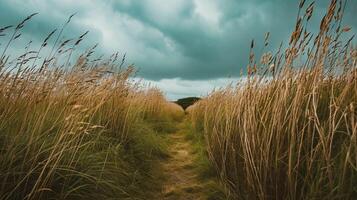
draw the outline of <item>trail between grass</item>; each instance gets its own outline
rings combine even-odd
[[[203,185],[198,178],[198,175],[194,168],[194,164],[193,164],[195,157],[192,146],[191,142],[185,139],[185,135],[182,129],[178,131],[169,135],[169,158],[161,163],[162,165],[163,172],[166,177],[166,181],[164,183],[160,199],[173,200],[189,200],[204,199]]]

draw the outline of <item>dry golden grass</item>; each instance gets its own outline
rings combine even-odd
[[[224,89],[214,93],[199,102],[191,112],[192,121],[197,130],[202,130],[206,139],[207,149],[211,161],[231,192],[233,197],[237,199],[353,199],[357,197],[357,56],[357,49],[351,45],[352,39],[344,41],[340,39],[349,28],[342,28],[340,21],[343,15],[344,1],[332,0],[321,23],[320,31],[311,44],[312,34],[308,32],[304,26],[310,19],[314,5],[304,6],[305,1],[301,1],[299,12],[306,7],[306,12],[299,17],[289,45],[284,53],[281,49],[274,55],[265,54],[259,64],[254,60],[253,41],[248,72],[248,82],[232,88]],[[299,64],[299,60],[303,60],[303,64]]]
[[[171,117],[172,118],[177,121],[181,120],[184,116],[185,113],[184,112],[183,108],[175,103],[171,102],[166,102],[165,108],[166,106],[165,112],[168,113]]]
[[[87,33],[83,34],[75,40],[59,41],[63,28],[67,25],[71,18],[65,23],[49,55],[42,59],[40,58],[41,52],[55,32],[50,33],[39,49],[35,51],[25,48],[27,52],[12,61],[6,54],[12,43],[18,38],[22,28],[35,15],[31,15],[15,27],[7,27],[0,29],[0,33],[13,32],[4,48],[0,61],[0,183],[0,199],[81,199],[142,198],[147,196],[145,189],[153,188],[151,169],[154,160],[164,153],[162,141],[155,131],[147,121],[153,118],[162,120],[164,114],[176,119],[183,111],[172,105],[167,103],[160,91],[153,88],[143,89],[127,80],[133,71],[132,67],[122,68],[124,60],[118,63],[118,55],[114,54],[109,60],[90,59],[95,48],[89,50],[80,56],[75,64],[71,64],[73,52]],[[67,53],[68,58],[62,57]]]
[[[192,114],[192,112],[194,112],[196,105],[194,104],[192,105],[190,105],[190,106],[186,108],[185,112],[188,114]]]

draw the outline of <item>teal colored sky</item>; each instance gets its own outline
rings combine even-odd
[[[185,96],[204,95],[215,87],[219,87],[239,78],[240,71],[246,67],[251,39],[255,39],[261,45],[265,32],[271,32],[271,43],[270,50],[275,50],[281,41],[287,41],[294,26],[299,2],[294,0],[135,0],[60,0],[0,0],[0,26],[15,24],[28,15],[35,12],[41,13],[33,19],[24,30],[24,38],[33,40],[35,45],[40,43],[47,34],[53,29],[61,26],[72,13],[78,13],[66,30],[65,35],[70,38],[79,35],[87,30],[90,31],[82,48],[87,48],[92,44],[99,43],[98,53],[109,55],[116,51],[127,54],[127,63],[133,63],[139,70],[138,77],[157,85],[165,90],[169,98],[173,99]],[[357,10],[357,0],[348,0],[348,5],[345,14],[344,23],[352,27],[354,33],[357,26],[356,14]],[[330,0],[317,0],[312,22],[309,26],[314,30],[319,27],[319,22]]]

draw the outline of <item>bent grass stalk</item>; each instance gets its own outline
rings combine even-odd
[[[69,68],[63,68],[59,62],[69,65],[70,57],[61,59],[54,57],[49,60],[39,58],[42,51],[47,47],[56,32],[51,32],[37,51],[32,51],[26,47],[26,53],[17,58],[12,62],[8,62],[6,53],[15,37],[21,37],[18,32],[35,15],[31,15],[17,25],[12,36],[3,51],[0,61],[0,144],[1,148],[0,167],[0,199],[11,199],[86,198],[104,199],[113,198],[129,198],[133,192],[127,187],[134,176],[138,171],[125,157],[125,151],[133,140],[133,133],[139,134],[137,129],[138,123],[146,118],[158,118],[163,115],[174,118],[184,112],[167,103],[160,91],[153,88],[142,89],[128,79],[135,72],[131,66],[123,69],[124,59],[117,63],[117,56],[109,61],[101,59],[89,62],[94,47],[78,58],[76,63]],[[70,45],[70,56],[83,39],[87,32],[82,35],[72,45],[70,40],[59,42],[59,38],[63,31],[62,27],[55,42],[59,47],[52,46],[50,56],[60,56],[62,49],[66,49]],[[4,27],[1,32],[11,30],[12,27]],[[37,61],[43,64],[37,67]],[[141,133],[144,138],[146,133]],[[70,21],[71,17],[63,27]]]
[[[312,14],[314,2],[307,6],[304,14],[305,1],[301,1],[295,29],[292,33],[288,48],[282,54],[280,48],[275,55],[263,54],[259,67],[254,58],[254,42],[252,42],[248,70],[248,82],[215,92],[189,109],[192,123],[196,129],[201,130],[206,138],[207,150],[211,161],[220,175],[222,180],[230,190],[234,198],[241,199],[354,199],[357,195],[356,181],[357,177],[357,109],[357,82],[356,55],[357,49],[351,45],[351,39],[341,41],[341,35],[349,31],[350,27],[344,28],[340,27],[346,1],[332,0],[322,20],[319,33],[312,40],[312,34],[303,25],[308,23]],[[306,60],[302,66],[297,64],[300,57]]]

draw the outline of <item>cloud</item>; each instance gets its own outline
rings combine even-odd
[[[193,96],[203,97],[209,94],[214,90],[226,87],[231,84],[235,84],[238,82],[244,83],[246,81],[246,77],[241,77],[239,78],[222,78],[206,80],[183,80],[178,78],[170,79],[162,79],[158,81],[142,80],[138,79],[134,79],[135,82],[140,82],[144,86],[155,87],[160,88],[169,100],[175,100],[186,97],[195,97]]]
[[[66,28],[65,35],[70,38],[77,36],[86,31],[91,31],[80,48],[84,49],[99,42],[98,54],[109,54],[118,51],[122,54],[127,53],[127,64],[133,63],[139,69],[138,76],[153,81],[172,79],[179,85],[179,80],[210,80],[231,77],[239,77],[241,70],[246,68],[251,39],[256,39],[258,54],[260,51],[265,32],[271,32],[271,45],[267,50],[275,50],[281,41],[287,41],[295,24],[298,5],[299,1],[273,0],[242,0],[238,1],[226,0],[129,0],[85,0],[81,1],[71,0],[30,0],[26,1],[18,0],[1,0],[0,5],[0,26],[16,23],[31,13],[37,12],[41,13],[24,28],[24,38],[33,40],[37,46],[50,31],[61,26],[71,14],[77,12],[71,24]],[[345,24],[349,24],[354,32],[357,27],[357,22],[354,18],[354,12],[357,8],[357,1],[349,0],[344,20]],[[310,28],[316,30],[329,2],[329,1],[316,1],[316,8]],[[24,47],[19,44],[15,45],[15,50]]]
[[[179,1],[157,1],[131,1],[115,4],[114,9],[119,12],[142,23],[145,27],[149,27],[158,30],[166,40],[170,41],[171,50],[164,46],[160,49],[162,58],[136,59],[136,63],[141,69],[141,75],[150,79],[171,78],[180,77],[186,79],[207,79],[239,75],[241,69],[247,65],[249,46],[251,39],[255,39],[261,45],[265,32],[271,32],[271,50],[276,49],[281,41],[285,41],[289,38],[291,30],[294,28],[298,5],[298,1],[273,0],[269,1],[256,0],[232,1],[228,0],[216,1],[209,0]],[[328,1],[319,1],[316,6],[316,10],[310,27],[319,27],[319,22],[328,4]],[[346,10],[346,22],[357,28],[356,22],[352,20],[351,10]],[[356,7],[357,3],[349,1],[351,8]],[[177,7],[176,11],[171,11],[168,7]],[[145,40],[140,40],[144,44],[148,42]]]

